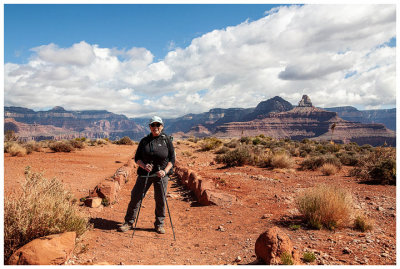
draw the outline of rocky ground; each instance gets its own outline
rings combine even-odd
[[[288,235],[299,252],[312,251],[317,258],[312,264],[358,265],[396,265],[396,187],[360,184],[353,178],[347,176],[349,167],[343,167],[341,172],[333,176],[323,176],[320,171],[272,170],[250,166],[227,168],[213,161],[215,155],[211,152],[199,152],[197,144],[186,141],[175,142],[178,163],[195,171],[204,178],[212,179],[218,191],[234,195],[238,200],[231,205],[211,206],[200,206],[189,191],[180,185],[176,178],[171,178],[168,189],[168,201],[176,237],[175,242],[168,216],[166,220],[166,234],[162,235],[157,234],[152,230],[154,219],[154,203],[152,187],[145,197],[139,219],[138,228],[133,238],[131,230],[125,233],[116,232],[117,225],[122,222],[135,180],[129,181],[120,192],[117,202],[107,207],[95,208],[81,207],[82,211],[89,217],[93,227],[78,240],[74,254],[67,264],[90,264],[104,262],[111,264],[132,265],[205,265],[240,264],[262,264],[255,256],[254,245],[259,235],[270,227],[277,226]],[[18,189],[18,183],[22,182],[25,166],[31,166],[34,172],[43,172],[45,177],[57,177],[79,198],[83,197],[103,179],[110,176],[133,156],[136,146],[105,145],[87,148],[70,153],[35,152],[25,157],[11,157],[5,153],[4,189],[5,195]],[[335,231],[321,230],[310,230],[302,223],[294,204],[294,199],[302,190],[322,183],[339,185],[351,191],[354,201],[354,210],[362,212],[374,221],[374,230],[364,233],[352,229],[352,222],[346,227]],[[296,230],[291,229],[292,224],[299,224],[301,228]],[[302,159],[296,159],[297,166]]]

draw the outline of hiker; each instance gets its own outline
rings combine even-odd
[[[165,214],[165,201],[163,195],[166,195],[169,176],[167,175],[172,174],[172,168],[175,163],[175,154],[173,144],[167,135],[163,131],[164,125],[162,120],[159,116],[155,116],[150,119],[149,125],[151,133],[140,141],[134,158],[139,167],[137,171],[138,177],[131,193],[131,198],[124,218],[125,222],[118,228],[118,231],[125,232],[134,228],[135,219],[142,199],[151,185],[153,184],[154,190],[154,196],[156,205],[155,212],[155,221],[154,225],[156,233],[165,234],[164,224]],[[147,177],[147,184],[145,185]]]

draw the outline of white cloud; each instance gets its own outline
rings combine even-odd
[[[212,31],[194,39],[187,48],[176,48],[172,40],[169,45],[171,50],[162,61],[155,61],[152,53],[145,48],[134,47],[129,49],[103,48],[83,41],[68,48],[60,48],[54,44],[45,45],[32,49],[35,53],[27,64],[20,65],[9,63],[5,64],[5,105],[15,105],[38,109],[58,105],[71,109],[103,109],[132,116],[144,116],[156,113],[165,117],[174,117],[189,113],[200,113],[216,107],[254,107],[261,101],[278,95],[296,105],[303,94],[308,94],[315,105],[325,107],[349,105],[363,107],[395,106],[395,80],[396,76],[395,55],[396,49],[382,45],[396,35],[396,5],[362,5],[312,5],[280,7],[266,13],[265,17],[253,22],[246,21],[238,25]]]

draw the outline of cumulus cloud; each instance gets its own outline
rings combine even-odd
[[[60,48],[54,43],[31,49],[34,53],[28,63],[19,65],[11,63],[5,64],[5,105],[23,106],[35,109],[42,109],[58,105],[70,109],[104,109],[132,117],[147,116],[156,113],[165,117],[175,117],[190,113],[200,113],[216,107],[255,107],[259,102],[278,95],[296,105],[303,94],[308,94],[316,106],[326,107],[352,105],[361,108],[395,107],[395,80],[396,76],[395,49],[384,44],[396,36],[396,5],[294,5],[279,7],[265,13],[264,17],[255,21],[245,21],[238,25],[212,31],[196,38],[185,48],[176,47],[172,41],[167,45],[171,51],[161,61],[155,61],[152,53],[145,48],[132,47],[128,49],[104,48],[83,41],[68,48]]]

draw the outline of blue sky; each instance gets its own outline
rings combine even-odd
[[[26,5],[6,4],[4,9],[5,19],[5,62],[22,63],[27,62],[31,53],[30,49],[45,44],[54,43],[61,47],[68,47],[83,40],[91,44],[97,44],[103,47],[114,48],[145,47],[153,53],[156,59],[162,59],[173,45],[181,47],[188,46],[194,38],[211,31],[239,24],[247,20],[252,21],[262,18],[265,12],[279,5],[257,4],[248,5],[242,4],[233,5],[213,4],[119,4],[73,4],[69,5],[39,4]]]
[[[258,103],[278,95],[296,106],[303,94],[308,94],[314,105],[319,107],[352,106],[362,109],[390,108],[396,105],[396,4],[323,5],[211,4],[206,5],[180,4],[119,5],[101,4],[56,5],[52,4],[5,4],[4,12],[4,106],[23,106],[36,110],[46,110],[56,106],[61,106],[68,110],[102,109],[132,117],[146,117],[155,113],[165,117],[176,117],[191,113],[201,113],[213,108],[255,107]]]

